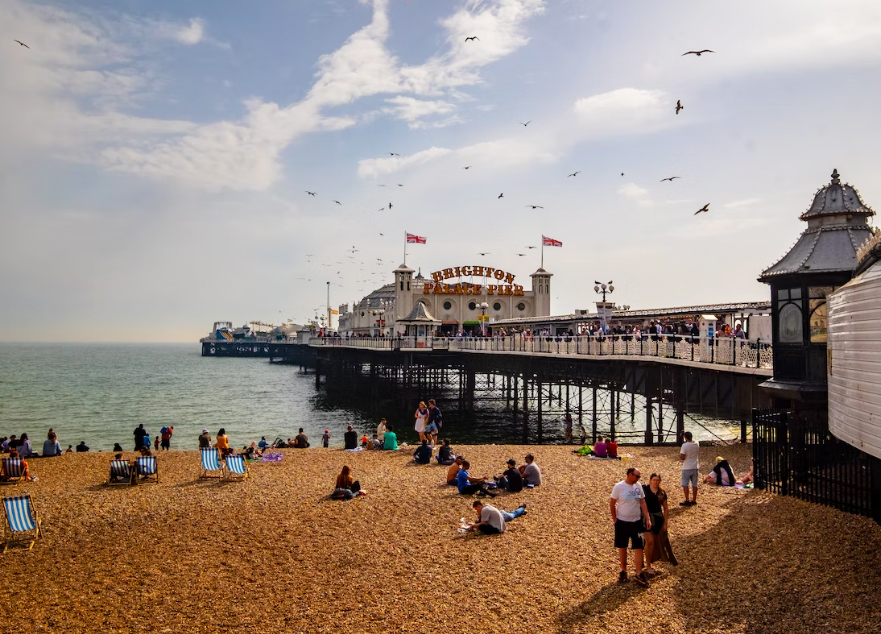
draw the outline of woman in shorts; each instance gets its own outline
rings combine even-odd
[[[418,433],[420,442],[426,439],[425,431],[427,418],[428,420],[429,411],[424,401],[420,401],[419,405],[415,413],[415,431]]]

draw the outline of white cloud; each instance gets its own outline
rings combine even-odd
[[[199,43],[203,37],[203,21],[197,18],[192,18],[188,26],[180,28],[176,34],[176,38],[181,44],[192,45]]]
[[[434,101],[420,100],[412,97],[398,96],[384,101],[393,105],[393,107],[385,108],[385,112],[392,114],[405,121],[412,122],[422,117],[439,114],[445,114],[451,112],[456,109],[456,105],[442,101]]]
[[[723,208],[728,209],[734,209],[742,207],[754,205],[761,201],[759,198],[746,198],[748,199],[739,200],[735,201],[722,205]]]
[[[453,115],[453,116],[442,119],[431,121],[415,121],[408,124],[409,128],[414,130],[425,129],[438,129],[460,124],[466,122],[463,118],[457,115]]]
[[[359,162],[358,171],[358,175],[364,177],[375,177],[396,172],[409,167],[420,165],[447,155],[451,153],[451,150],[444,148],[433,147],[408,156],[400,156],[377,159],[366,159]]]
[[[649,190],[639,186],[635,183],[631,182],[623,185],[617,190],[619,194],[633,201],[641,206],[651,206],[654,204],[649,195]]]
[[[658,90],[647,90],[628,87],[577,100],[573,105],[582,133],[592,137],[651,132],[676,125],[675,114],[675,102],[665,92]]]

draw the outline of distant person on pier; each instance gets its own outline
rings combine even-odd
[[[415,419],[415,430],[419,436],[419,440],[421,441],[426,439],[425,431],[427,422],[429,415],[429,410],[424,401],[421,400],[414,415]]]
[[[57,439],[55,432],[50,430],[47,440],[43,443],[43,457],[51,457],[60,456],[62,452],[61,446]]]
[[[598,440],[594,445],[593,449],[595,457],[602,458],[608,458],[607,445],[604,437],[600,436]]]
[[[310,445],[308,438],[305,434],[303,428],[299,428],[298,434],[294,440],[294,448],[308,448]]]
[[[229,441],[224,428],[220,428],[215,439],[215,447],[220,450],[222,458],[233,453],[233,451],[229,445]]]
[[[683,491],[684,501],[680,502],[680,506],[691,506],[697,504],[698,475],[699,471],[699,445],[693,441],[693,436],[691,432],[684,432],[684,442],[680,450],[680,459],[682,463],[681,480],[681,484]],[[689,483],[691,484],[692,494],[692,498],[689,502]]]
[[[524,481],[524,485],[540,486],[542,483],[542,478],[541,471],[537,464],[535,464],[533,454],[529,453],[525,457],[526,464],[518,468],[519,469]]]
[[[173,426],[165,426],[160,429],[161,443],[161,448],[166,451],[170,450],[170,444],[171,438],[174,432]]]
[[[438,453],[437,458],[438,463],[442,465],[451,465],[456,460],[449,439],[444,439]]]
[[[204,449],[210,448],[211,444],[211,437],[207,429],[203,429],[201,433],[198,438],[199,448]]]
[[[347,430],[344,434],[344,448],[347,450],[353,450],[357,448],[358,442],[357,433],[353,429],[352,425],[348,425]]]
[[[496,478],[499,487],[509,492],[513,493],[522,491],[523,487],[523,479],[521,473],[516,467],[516,461],[512,458],[507,461],[507,469],[501,475]]]
[[[384,450],[397,450],[398,448],[397,438],[395,433],[393,430],[391,425],[385,424],[386,430],[384,435],[383,446],[382,444]]]
[[[413,454],[415,463],[424,465],[430,464],[432,453],[432,449],[428,445],[428,441],[424,438]]]
[[[472,495],[475,493],[480,493],[495,498],[495,494],[490,492],[487,488],[485,479],[479,478],[472,478],[469,473],[470,463],[466,460],[461,463],[461,468],[458,472],[456,482],[459,494],[464,495]]]
[[[75,450],[79,453],[87,452],[91,449],[85,444],[85,441],[81,441],[76,447]]]
[[[139,426],[134,430],[133,434],[135,438],[135,443],[134,450],[138,452],[144,443],[144,437],[148,434],[144,429],[144,425],[139,423]]]
[[[457,485],[457,476],[462,467],[464,460],[462,455],[456,457],[453,463],[449,468],[447,472],[446,481],[447,479],[447,485]]]

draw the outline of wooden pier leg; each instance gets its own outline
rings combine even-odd
[[[583,414],[583,386],[579,383],[578,390],[578,419],[579,427],[585,437],[587,435],[584,433]]]
[[[516,425],[518,419],[519,403],[519,375],[515,374],[512,375],[513,389],[513,420]]]
[[[592,386],[592,444],[595,444],[597,440],[597,388],[595,382]]]
[[[646,417],[644,441],[646,445],[652,445],[654,436],[653,432],[652,411],[652,400],[650,397],[646,397]]]
[[[611,384],[610,389],[611,389],[610,396],[610,433],[613,440],[615,439],[616,435],[615,423],[616,423],[615,396],[615,386]]]
[[[538,443],[541,444],[543,439],[543,413],[542,402],[543,384],[540,377],[536,385],[539,398],[538,397],[537,412],[537,425]],[[553,386],[548,386],[549,394]]]

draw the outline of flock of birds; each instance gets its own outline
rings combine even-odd
[[[366,267],[370,266],[367,261],[358,258],[354,255],[360,251],[354,245],[348,252],[347,259],[352,260],[349,264],[359,264],[368,277],[357,282],[367,284],[376,282],[387,275],[387,263],[380,258],[376,258],[372,263],[378,270],[368,274]],[[686,51],[682,56],[692,55],[699,57],[707,53],[714,53],[715,51],[708,49]],[[674,110],[676,116],[684,109],[681,100],[677,100]],[[708,203],[694,213],[696,215],[709,211],[710,204]],[[479,42],[480,38],[476,35],[466,37],[465,42]],[[683,177],[677,176],[662,178],[660,182],[670,182]],[[306,264],[313,265],[314,254],[306,254]],[[541,205],[528,204],[524,206],[534,210],[545,208]],[[567,178],[577,177],[581,173],[580,169],[568,174]],[[305,190],[306,195],[317,198],[318,192],[309,190]],[[30,49],[29,45],[15,38],[14,42],[25,48]],[[393,203],[389,202],[387,206],[382,207],[379,212],[393,209]],[[519,122],[525,129],[534,121],[530,119],[524,122]],[[331,263],[321,262],[316,264],[328,268],[332,267]],[[400,153],[388,152],[390,157],[400,157]],[[339,206],[344,206],[340,200],[333,199],[332,202]],[[488,252],[480,252],[476,254],[483,257],[491,254]],[[474,165],[463,166],[463,170],[471,170]],[[504,191],[498,194],[497,199],[504,199]],[[528,244],[525,249],[534,249],[538,247]],[[311,277],[296,278],[312,282]],[[515,253],[519,257],[525,257],[527,253]],[[344,265],[342,261],[334,261],[335,265]],[[378,187],[386,187],[386,184],[379,184]],[[403,187],[403,183],[398,183],[397,187]],[[380,231],[379,236],[386,235]],[[341,274],[342,269],[336,272]],[[339,285],[328,282],[334,286]],[[311,265],[306,270],[312,269]],[[622,171],[621,176],[626,175]]]

